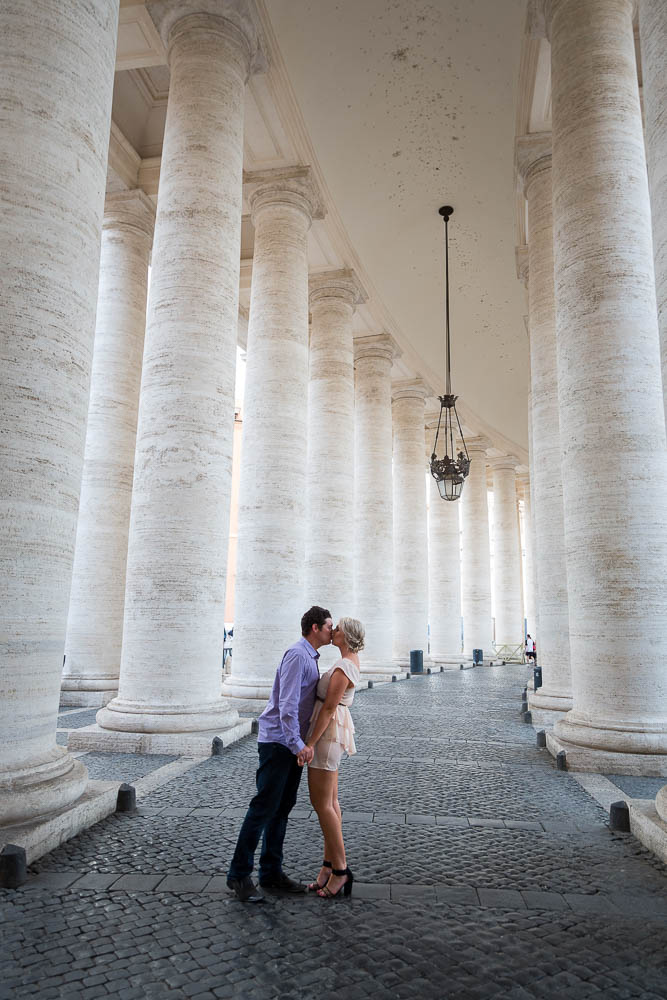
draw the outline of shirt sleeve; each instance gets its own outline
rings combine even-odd
[[[306,746],[300,736],[299,713],[299,704],[301,692],[302,672],[302,658],[296,650],[288,650],[280,666],[280,685],[279,708],[280,720],[286,745],[296,755]]]

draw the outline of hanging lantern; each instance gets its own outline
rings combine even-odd
[[[459,499],[465,479],[469,473],[470,461],[455,404],[458,397],[451,392],[450,315],[448,233],[448,221],[453,212],[453,207],[444,206],[438,210],[444,220],[445,228],[445,267],[446,289],[445,315],[446,361],[446,393],[439,397],[441,406],[430,465],[431,474],[436,481],[440,495],[443,499],[451,501]],[[442,458],[437,457],[438,443],[441,436],[444,443],[444,454]],[[457,453],[455,439],[459,439],[461,446]]]

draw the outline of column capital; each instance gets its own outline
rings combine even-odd
[[[408,398],[415,398],[424,401],[429,394],[429,389],[423,379],[418,377],[414,378],[398,380],[392,383],[392,403]]]
[[[368,295],[352,269],[338,269],[314,274],[309,277],[309,302],[311,306],[316,302],[326,299],[332,299],[341,300],[353,308],[357,305],[367,301]]]
[[[252,220],[254,224],[258,210],[270,205],[291,205],[300,209],[308,216],[309,220],[325,218],[325,210],[322,195],[314,178],[312,169],[308,166],[291,166],[293,167],[271,169],[248,172],[244,173],[244,185],[250,204]]]
[[[501,456],[488,458],[487,461],[488,465],[495,471],[509,470],[515,472],[517,467],[520,463],[519,459],[515,456],[511,455],[505,455]]]
[[[401,356],[402,352],[399,346],[392,336],[386,333],[376,334],[365,333],[353,338],[355,362],[368,358],[377,358],[392,361]]]
[[[561,0],[529,0],[528,17],[529,34],[535,38],[546,37],[550,42],[551,38],[551,26],[553,11]],[[625,0],[630,10],[633,21],[637,14],[639,0]]]
[[[515,261],[517,278],[527,287],[529,276],[529,250],[528,246],[524,244],[515,248]]]
[[[477,436],[470,438],[466,438],[466,447],[469,453],[484,454],[485,461],[488,461],[486,454],[486,450],[491,446],[491,441],[487,438],[483,436]]]
[[[149,0],[146,6],[168,52],[179,32],[192,31],[211,33],[222,33],[235,39],[246,51],[247,75],[265,71],[267,67],[267,59],[262,42],[260,22],[255,0],[170,0]]]
[[[140,189],[114,193],[106,196],[104,208],[103,229],[108,230],[126,229],[138,231],[152,241],[155,219],[155,207],[151,199]]]
[[[517,137],[515,144],[515,168],[517,177],[526,196],[531,183],[539,176],[551,168],[552,140],[552,132],[539,132]]]
[[[524,496],[530,494],[530,474],[527,472],[517,472],[516,477],[517,488],[522,492]]]

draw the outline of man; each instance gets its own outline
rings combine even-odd
[[[303,765],[312,759],[313,749],[305,746],[304,740],[314,705],[319,673],[318,669],[319,647],[331,643],[332,619],[329,610],[313,605],[301,619],[302,638],[287,650],[277,671],[268,705],[260,716],[258,740],[259,767],[256,773],[257,792],[251,801],[240,831],[227,879],[227,885],[242,902],[262,902],[264,898],[251,879],[256,848],[262,836],[262,845],[259,866],[259,883],[262,888],[277,889],[289,892],[304,892],[304,886],[289,878],[282,870],[282,852],[288,817],[296,801]]]

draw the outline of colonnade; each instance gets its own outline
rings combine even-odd
[[[589,0],[584,18],[578,0],[550,0],[542,5],[551,49],[552,131],[518,138],[516,162],[527,202],[529,317],[531,361],[531,477],[541,663],[544,686],[529,698],[535,722],[548,727],[547,744],[554,753],[565,749],[568,765],[580,770],[667,775],[667,683],[664,666],[667,649],[667,508],[665,504],[667,469],[664,406],[667,383],[661,376],[660,329],[664,365],[667,274],[665,195],[667,151],[667,2],[638,4],[646,125],[643,129],[635,51],[632,0]]]

